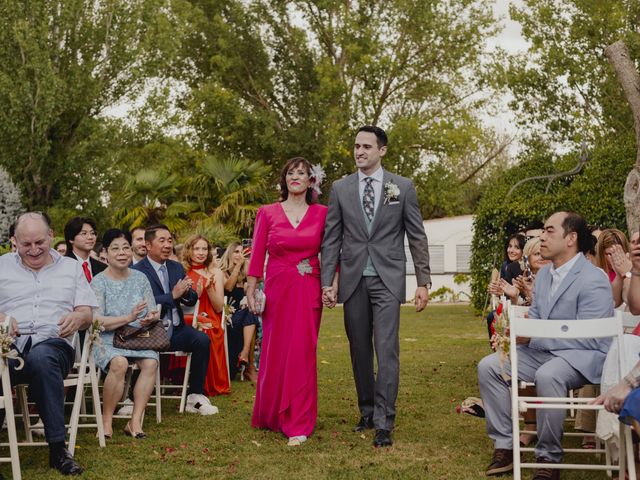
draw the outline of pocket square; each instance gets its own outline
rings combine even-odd
[[[397,201],[392,201],[388,202],[388,205],[397,205],[401,202]]]

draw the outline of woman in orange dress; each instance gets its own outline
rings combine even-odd
[[[182,254],[183,264],[188,276],[192,279],[199,297],[198,328],[208,335],[211,341],[210,352],[210,358],[204,388],[205,395],[212,396],[230,393],[230,387],[224,343],[224,337],[225,333],[222,327],[222,312],[224,304],[224,276],[222,272],[217,266],[216,252],[206,238],[200,235],[194,235],[185,242]]]

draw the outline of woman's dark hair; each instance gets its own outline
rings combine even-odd
[[[125,238],[131,245],[132,239],[131,235],[129,231],[125,231],[120,229],[113,228],[108,230],[104,233],[102,239],[102,244],[103,248],[108,249],[111,243],[115,240],[121,238]]]
[[[280,174],[279,184],[281,201],[288,199],[288,191],[286,179],[287,173],[292,169],[301,166],[305,168],[309,176],[311,174],[312,166],[309,161],[302,157],[295,157],[288,160],[283,167]],[[316,201],[314,197],[312,188],[308,188],[306,194],[305,199],[307,204],[312,204]]]
[[[505,259],[509,261],[508,255],[507,251],[512,239],[516,239],[520,250],[523,251],[524,247],[526,243],[526,239],[524,235],[517,233],[516,233],[509,236],[506,243],[504,252],[505,254]]]

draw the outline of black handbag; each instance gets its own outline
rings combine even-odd
[[[150,350],[162,352],[169,350],[170,344],[169,336],[164,328],[161,320],[157,320],[144,327],[135,327],[128,325],[122,326],[115,330],[113,340],[114,347],[123,349],[134,350]]]

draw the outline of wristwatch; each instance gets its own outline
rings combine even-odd
[[[421,287],[424,287],[428,289],[429,290],[430,290],[432,286],[432,282],[428,282],[422,285],[418,285]]]
[[[632,273],[633,272],[630,271],[626,272],[623,276],[624,278],[629,279],[632,277]]]

